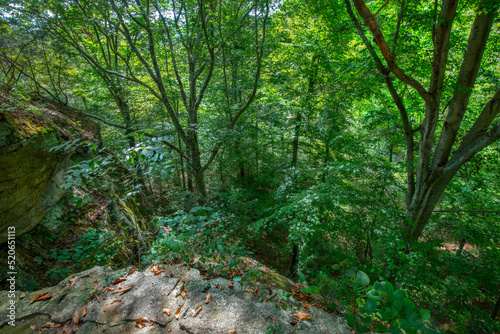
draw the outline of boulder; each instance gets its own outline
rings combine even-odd
[[[268,328],[275,326],[281,328],[280,333],[339,334],[352,333],[345,321],[342,317],[308,305],[309,311],[302,302],[291,300],[280,302],[272,291],[274,287],[268,287],[268,299],[258,300],[248,285],[244,290],[240,284],[221,277],[209,280],[202,276],[198,270],[181,265],[156,265],[156,268],[130,272],[97,267],[66,279],[53,287],[29,293],[16,292],[12,298],[5,292],[0,293],[0,332],[21,334],[44,328],[46,333],[58,333],[65,329],[67,333],[106,333],[110,334],[133,333],[208,333],[263,333]],[[8,306],[15,301],[15,323],[10,323]],[[311,316],[297,322],[293,320],[298,311]]]
[[[40,103],[14,101],[0,94],[0,244],[7,241],[8,227],[15,227],[15,235],[19,236],[35,227],[48,211],[52,207],[61,199],[64,193],[59,187],[64,180],[64,169],[74,151],[56,152],[51,152],[51,148],[55,147],[63,142],[77,138],[88,141],[96,141],[99,136],[99,127],[95,124],[87,121],[78,114],[68,108],[55,105],[48,102]]]

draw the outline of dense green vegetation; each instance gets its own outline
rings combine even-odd
[[[86,266],[105,264],[117,266],[141,265],[176,256],[189,263],[198,258],[216,257],[230,269],[238,257],[248,255],[309,286],[308,293],[321,294],[326,307],[343,312],[350,325],[358,331],[400,332],[489,333],[499,332],[500,286],[500,142],[500,47],[499,1],[493,0],[472,1],[356,0],[313,1],[109,0],[30,0],[3,2],[0,11],[0,83],[3,94],[21,101],[42,96],[75,109],[102,124],[103,145],[73,141],[55,148],[62,151],[84,146],[96,154],[69,169],[64,186],[72,191],[76,211],[84,210],[114,183],[121,187],[112,190],[114,198],[132,211],[136,218],[127,226],[96,224],[75,243],[52,255],[64,262],[75,258]]]

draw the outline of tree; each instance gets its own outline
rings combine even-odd
[[[500,88],[493,92],[493,96],[482,104],[482,110],[477,114],[475,108],[470,102],[471,96],[477,98],[473,88],[481,68],[484,52],[488,45],[488,40],[499,6],[497,1],[482,1],[475,9],[476,13],[463,55],[461,64],[452,78],[456,80],[452,92],[447,92],[445,82],[451,56],[450,49],[450,39],[454,20],[457,15],[457,0],[444,0],[438,15],[437,2],[431,29],[431,40],[433,51],[431,64],[418,77],[409,74],[400,64],[401,60],[395,50],[398,45],[398,36],[403,28],[402,19],[405,14],[405,1],[401,1],[392,48],[388,43],[376,16],[387,3],[374,15],[362,0],[353,0],[356,10],[367,26],[380,53],[386,64],[384,64],[363,31],[362,26],[352,12],[349,0],[344,0],[349,14],[384,79],[392,97],[400,113],[406,138],[407,190],[406,216],[402,227],[405,238],[410,242],[420,237],[443,193],[453,177],[464,164],[483,149],[500,138],[500,122],[494,123],[496,117],[500,111]],[[421,104],[425,109],[423,122],[414,128],[403,99],[393,83],[394,77],[402,83],[414,89],[419,96]],[[414,156],[413,143],[416,129],[420,130],[419,148],[417,154],[417,163],[414,167]],[[447,113],[441,126],[440,110],[449,93],[450,99],[445,106]],[[465,135],[461,125],[464,119],[472,123]],[[435,133],[440,129],[439,139],[435,143]]]
[[[240,47],[254,50],[250,59],[245,53],[247,67],[254,67],[252,85],[245,88],[246,95],[228,110],[222,107],[227,116],[224,126],[230,132],[255,98],[261,69],[269,7],[268,1],[191,1],[187,0],[165,1],[148,0],[144,1],[107,0],[95,2],[74,0],[62,3],[45,2],[31,1],[30,11],[46,22],[49,27],[69,43],[110,82],[114,97],[122,97],[124,93],[118,80],[125,80],[144,87],[161,103],[180,140],[186,146],[186,152],[171,140],[164,141],[168,146],[182,155],[191,170],[201,202],[205,201],[207,196],[204,173],[213,161],[224,141],[224,135],[218,138],[207,153],[208,158],[202,162],[202,149],[199,142],[199,133],[201,129],[200,112],[203,107],[204,98],[217,78],[226,78],[226,60],[224,56],[227,48],[234,45],[239,40],[252,41]],[[180,101],[180,110],[175,106]],[[120,98],[118,102],[127,100]]]

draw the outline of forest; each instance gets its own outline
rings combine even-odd
[[[15,117],[24,134],[39,136],[56,130],[58,138],[48,154],[64,161],[64,174],[56,192],[64,192],[59,214],[40,214],[53,231],[73,230],[71,236],[45,231],[38,222],[26,229],[31,237],[16,236],[19,247],[35,237],[45,249],[27,254],[26,267],[38,267],[18,282],[25,291],[33,291],[95,266],[144,269],[156,263],[219,263],[207,270],[207,276],[224,275],[237,282],[251,281],[257,273],[237,271],[241,258],[252,258],[303,287],[301,293],[317,300],[323,310],[343,316],[354,333],[500,333],[500,17],[500,0],[22,0],[0,1],[0,117],[8,121]],[[48,109],[66,110],[77,118],[67,124],[47,125]],[[0,214],[15,204],[12,198],[0,203]],[[279,327],[269,326],[265,333],[280,333]],[[72,127],[85,128],[76,135]]]

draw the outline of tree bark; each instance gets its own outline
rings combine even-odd
[[[492,310],[491,315],[492,320],[496,321],[495,320],[497,317],[500,311],[500,293],[495,304]]]
[[[498,2],[489,12],[480,5],[470,32],[457,81],[457,85],[450,104],[445,122],[436,148],[434,149],[434,138],[438,121],[440,102],[444,87],[443,83],[446,71],[452,23],[456,13],[458,0],[444,0],[439,15],[438,23],[433,28],[433,40],[434,50],[430,75],[429,88],[425,89],[421,83],[407,74],[397,65],[394,55],[389,48],[377,20],[362,0],[353,0],[355,7],[374,37],[374,41],[386,61],[388,70],[404,83],[414,88],[420,96],[425,106],[425,116],[421,127],[421,134],[416,171],[416,180],[412,190],[411,180],[413,179],[412,164],[407,165],[408,178],[407,205],[406,218],[402,224],[402,229],[405,239],[410,243],[420,237],[434,210],[446,188],[460,167],[488,145],[500,138],[500,123],[490,126],[500,110],[500,89],[485,106],[456,151],[449,157],[456,142],[456,136],[469,102],[469,98],[477,76],[490,31],[499,6]],[[407,158],[413,146],[409,133],[414,133],[407,124],[407,115],[398,104],[401,100],[388,83],[389,90],[400,111],[407,140]],[[382,74],[385,68],[377,58],[358,23],[356,27]],[[346,5],[352,20],[356,23],[356,19],[351,10],[349,0],[345,0]]]

